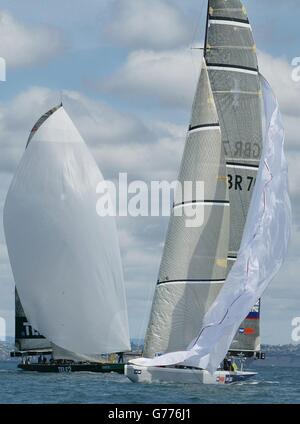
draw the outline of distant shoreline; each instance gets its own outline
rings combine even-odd
[[[290,345],[262,345],[262,351],[266,353],[266,360],[256,360],[251,363],[251,368],[257,368],[273,366],[276,367],[300,367],[300,344],[296,345],[288,344]],[[9,341],[5,342],[0,342],[0,361],[16,361],[16,359],[10,358],[10,353],[14,348],[14,339],[10,339]],[[143,341],[140,342],[135,339],[132,342],[132,349],[143,348]]]

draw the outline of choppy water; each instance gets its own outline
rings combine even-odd
[[[259,369],[259,375],[253,380],[242,384],[230,386],[186,385],[136,385],[132,383],[123,375],[111,374],[100,374],[76,373],[70,374],[51,374],[25,373],[16,368],[17,364],[13,362],[0,362],[0,403],[184,403],[300,403],[300,368],[280,368],[268,367]]]

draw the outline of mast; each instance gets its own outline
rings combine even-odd
[[[228,273],[236,260],[240,245],[257,174],[262,151],[262,121],[261,92],[255,43],[253,38],[252,31],[245,8],[240,0],[208,0],[208,16],[205,47],[205,56],[207,61],[208,71],[221,125],[222,137],[226,159],[229,184],[229,196],[231,204],[230,237],[228,259]],[[241,325],[231,347],[231,353],[244,353],[250,356],[260,350],[260,330],[259,326],[260,312],[260,302],[250,312],[247,318]]]
[[[209,15],[209,0],[208,1],[207,9],[206,22],[205,33],[204,50],[204,57],[206,60],[207,46],[208,29]]]

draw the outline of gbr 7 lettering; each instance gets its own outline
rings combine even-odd
[[[245,176],[228,174],[228,184],[229,190],[244,191],[250,191],[253,189],[255,182],[255,177],[249,176]]]

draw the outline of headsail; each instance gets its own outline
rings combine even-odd
[[[99,182],[103,182],[103,177],[80,135],[62,106],[42,122],[30,141],[9,190],[4,209],[4,226],[10,260],[17,288],[25,313],[33,327],[46,336],[51,342],[64,349],[84,355],[119,352],[130,349],[125,292],[116,226],[113,218],[98,216],[96,210],[97,197],[96,188]]]
[[[186,348],[190,341],[196,337],[204,315],[214,300],[225,281],[227,269],[227,258],[229,235],[229,218],[230,214],[225,161],[218,118],[205,63],[203,65],[193,107],[191,123],[187,137],[179,178],[179,183],[192,182],[195,189],[195,182],[204,181],[204,198],[191,190],[185,190],[182,199],[177,191],[159,273],[159,277],[152,308],[145,344],[144,355],[149,358],[158,354]],[[192,207],[204,213],[204,225],[188,228],[186,224],[186,214]],[[181,216],[176,216],[178,211],[183,212]]]
[[[246,10],[240,0],[209,0],[205,54],[209,76],[220,120],[223,144],[226,158],[229,189],[229,195],[231,207],[229,252],[228,256],[228,273],[236,260],[240,245],[257,175],[262,149],[262,109],[261,92],[255,43],[253,37]],[[259,324],[260,304],[258,303],[248,315],[247,319],[242,323],[234,339],[231,350],[247,352],[254,352],[260,350],[260,328]]]
[[[242,319],[250,308],[261,296],[281,267],[286,256],[291,232],[291,207],[288,192],[288,186],[287,167],[284,152],[284,131],[277,101],[268,84],[263,81],[267,129],[263,154],[251,203],[243,237],[238,257],[229,274],[225,283],[216,300],[204,318],[204,325],[199,335],[192,343],[187,351],[173,352],[151,360],[142,358],[133,361],[136,365],[155,366],[171,365],[180,363],[185,365],[209,370],[212,374],[216,370],[226,354]]]

